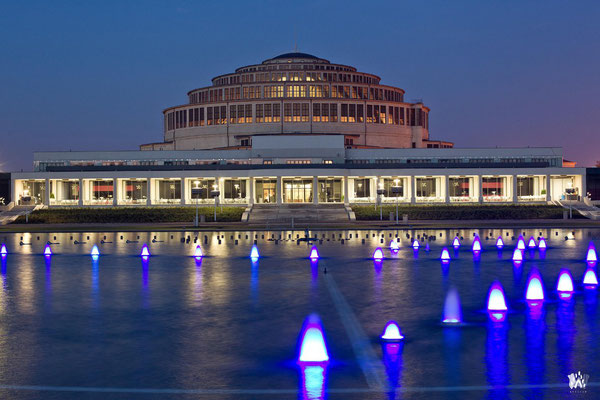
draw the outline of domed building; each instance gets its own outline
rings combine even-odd
[[[342,135],[346,146],[350,148],[427,148],[452,147],[451,143],[429,140],[429,109],[421,102],[411,103],[404,100],[404,89],[381,84],[381,78],[371,73],[358,72],[356,68],[331,62],[308,54],[296,52],[283,54],[264,61],[260,64],[240,67],[235,72],[218,76],[212,79],[212,85],[188,92],[189,103],[164,109],[164,142],[141,145],[141,150],[182,150],[251,147],[253,136],[260,135],[303,134]]]

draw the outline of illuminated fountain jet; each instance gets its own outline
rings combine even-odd
[[[558,293],[560,298],[567,299],[571,298],[574,291],[574,287],[572,277],[569,271],[570,270],[562,269],[559,274],[557,285],[556,289]]]
[[[596,264],[598,260],[596,250],[594,246],[593,242],[590,242],[587,253],[586,258],[587,263],[595,265]]]
[[[523,251],[517,248],[516,248],[513,253],[513,258],[512,256],[513,261],[516,265],[520,265],[523,261],[524,257],[523,256]]]
[[[475,237],[472,244],[472,251],[476,253],[480,252],[482,249],[481,243],[479,238],[480,237],[476,236]]]
[[[200,245],[197,245],[194,252],[194,258],[199,259],[203,257],[203,253]]]
[[[401,333],[400,327],[397,322],[392,320],[387,322],[381,335],[380,336],[381,340],[388,341],[399,341],[405,338]]]
[[[5,245],[6,244],[2,244],[0,247],[0,256],[4,256],[3,257],[7,255],[8,254],[7,249]]]
[[[450,288],[445,299],[444,310],[442,321],[445,324],[458,324],[462,322],[462,316],[459,296],[457,290],[454,288]]]
[[[590,268],[588,268],[585,273],[584,276],[583,280],[583,284],[586,289],[595,289],[598,285],[598,281],[596,273],[594,269]]]
[[[429,243],[426,242],[425,247],[425,251],[428,252],[430,251],[430,248]]]
[[[538,271],[534,267],[530,273],[526,290],[526,299],[529,304],[533,306],[539,305],[543,303],[544,299],[544,292],[542,280],[541,276]]]
[[[412,246],[414,250],[418,250],[420,246],[419,241],[415,239],[413,242]]]
[[[400,245],[395,237],[390,243],[390,249],[392,252],[396,252],[399,251],[400,247]]]
[[[51,248],[49,244],[46,244],[44,251],[44,256],[52,256],[53,253],[52,252]]]
[[[520,235],[517,242],[517,249],[521,250],[525,250],[525,248],[526,248],[524,239],[522,235]]]
[[[317,260],[320,258],[318,250],[316,246],[313,246],[311,249],[309,257],[312,260]]]
[[[539,250],[542,251],[546,250],[547,249],[547,245],[546,240],[542,237],[540,237],[538,245]]]
[[[537,246],[537,244],[534,238],[532,237],[531,236],[528,242],[528,248],[531,249],[535,249]]]
[[[98,249],[97,245],[94,245],[91,251],[91,256],[93,260],[98,260],[98,259],[100,255],[99,249]]]
[[[253,245],[251,249],[250,256],[250,257],[252,260],[256,260],[259,259],[260,255],[258,249],[256,245]]]
[[[298,363],[319,364],[327,363],[329,361],[329,357],[320,319],[316,314],[312,314],[305,320],[300,339],[300,345],[298,357]]]
[[[460,241],[458,237],[455,237],[453,241],[453,244],[452,245],[454,249],[458,249],[460,246]]]
[[[146,258],[146,259],[151,256],[148,246],[144,242],[144,244],[141,251],[140,255],[142,258]]]
[[[491,284],[488,294],[487,308],[489,316],[492,321],[499,322],[505,321],[506,314],[508,310],[505,297],[504,291],[502,285],[497,280]]]
[[[448,250],[445,246],[442,250],[440,258],[443,263],[447,263],[450,262],[450,255]]]
[[[381,261],[384,257],[384,255],[382,250],[379,246],[378,248],[376,248],[373,254],[373,256],[372,258],[377,261]]]
[[[504,245],[504,243],[501,236],[500,235],[497,239],[496,243],[496,247],[500,250],[503,249]]]

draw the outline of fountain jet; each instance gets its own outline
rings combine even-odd
[[[91,256],[94,261],[98,260],[98,259],[100,255],[99,249],[98,249],[97,245],[94,245],[92,248],[91,252]]]
[[[528,243],[528,247],[531,249],[535,249],[537,246],[537,244],[534,238],[532,237],[531,236]]]
[[[472,251],[475,252],[480,252],[482,249],[481,243],[479,238],[480,237],[476,236],[475,237],[472,244]]]
[[[488,294],[487,308],[490,319],[496,322],[501,322],[505,320],[508,309],[503,288],[499,281],[496,281],[491,284]]]
[[[583,285],[587,288],[593,289],[597,287],[598,285],[598,281],[596,273],[594,269],[590,268],[588,268],[585,273],[584,276],[583,281]]]
[[[399,325],[396,321],[391,320],[387,322],[381,335],[380,338],[385,341],[398,341],[404,339],[404,337],[401,333]]]
[[[329,362],[329,357],[320,319],[316,314],[312,314],[305,320],[300,339],[300,347],[298,359],[298,363],[320,364]]]
[[[142,258],[147,258],[151,256],[148,246],[144,243],[140,254]]]
[[[250,256],[250,257],[252,260],[256,260],[259,259],[260,255],[258,249],[256,245],[253,245],[251,249]]]
[[[445,324],[458,324],[462,322],[462,316],[459,296],[457,290],[454,288],[450,288],[447,294],[445,301],[444,308],[444,312],[442,322]]]
[[[8,254],[7,249],[4,243],[0,246],[0,256],[6,256]]]
[[[46,244],[44,251],[44,255],[47,256],[52,256],[53,253],[52,252],[51,248],[49,244]]]
[[[525,248],[526,248],[524,239],[522,235],[520,235],[517,242],[517,248],[520,250],[525,250]]]
[[[500,235],[497,239],[496,243],[496,247],[500,250],[504,247],[504,243],[501,236]]]
[[[414,250],[418,250],[420,246],[419,241],[415,239],[413,242],[412,246]]]
[[[390,243],[390,250],[394,252],[395,252],[399,251],[400,247],[400,245],[395,237]]]
[[[203,257],[203,253],[200,245],[197,245],[195,249],[194,256],[194,258],[198,259]]]
[[[515,264],[519,264],[523,262],[523,251],[517,248],[516,248],[513,253],[513,258],[512,256],[513,261]]]
[[[598,261],[597,256],[596,250],[594,246],[593,242],[590,242],[587,253],[586,260],[589,264],[594,264]]]
[[[544,301],[544,291],[541,276],[535,268],[531,270],[528,281],[526,292],[526,300],[532,305],[536,305]]]
[[[458,237],[455,237],[453,241],[453,244],[452,245],[454,249],[458,249],[460,246],[460,241]]]
[[[540,237],[538,245],[539,250],[543,250],[542,251],[547,249],[547,245],[546,240],[542,237]]]
[[[574,287],[572,277],[570,272],[566,269],[562,269],[559,274],[559,276],[556,289],[559,294],[559,297],[564,298],[570,298],[574,291]]]
[[[374,260],[381,261],[384,257],[382,249],[379,247],[377,248],[376,248],[373,254],[373,257],[372,257]]]
[[[317,260],[320,258],[318,250],[316,246],[313,246],[311,249],[309,257],[312,260]]]
[[[442,262],[447,263],[451,260],[450,255],[447,248],[445,246],[442,250],[440,258]]]

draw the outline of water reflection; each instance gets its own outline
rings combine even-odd
[[[556,311],[556,326],[557,336],[556,338],[557,354],[559,360],[558,365],[562,375],[566,376],[572,372],[573,372],[575,367],[572,362],[574,339],[577,332],[574,322],[574,317],[573,313],[574,309],[574,301],[572,297],[570,298],[561,300]]]
[[[388,385],[390,389],[387,397],[391,400],[396,398],[396,391],[395,389],[401,386],[402,358],[403,342],[394,342],[396,343],[382,342],[382,348],[383,360],[388,380]]]
[[[509,324],[490,321],[488,323],[486,346],[485,353],[486,373],[488,385],[495,387],[495,389],[488,392],[488,398],[493,399],[504,399],[508,397],[508,392],[504,387],[510,384],[511,379],[509,365],[509,353],[508,338]]]
[[[525,359],[527,379],[529,384],[536,385],[542,385],[545,381],[545,347],[546,325],[544,319],[543,305],[528,307],[525,322]],[[543,394],[542,389],[531,389],[531,398],[541,398]]]
[[[259,259],[251,259],[251,277],[250,281],[251,291],[252,298],[255,304],[258,298],[259,273]]]
[[[300,365],[299,368],[301,377],[300,378],[301,385],[299,398],[302,400],[321,400],[326,399],[326,390],[327,370],[326,366],[318,365]]]
[[[99,304],[99,284],[98,280],[99,268],[99,262],[97,256],[96,258],[92,257],[91,281],[92,297],[92,303],[94,308],[98,308]]]

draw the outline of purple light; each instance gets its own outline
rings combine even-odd
[[[313,246],[311,249],[309,258],[312,260],[317,260],[320,258],[318,250],[316,246]]]
[[[457,291],[455,288],[451,288],[448,292],[445,301],[444,308],[444,312],[442,322],[445,324],[457,324],[462,322],[462,316],[459,296]]]
[[[453,241],[452,247],[453,245],[454,249],[458,249],[460,246],[460,241],[458,237],[455,237]]]
[[[194,252],[194,256],[197,260],[198,259],[203,257],[203,253],[200,245],[197,245]]]
[[[475,252],[480,252],[482,249],[481,243],[479,238],[480,237],[476,236],[475,237],[472,244],[472,251]]]
[[[151,255],[148,248],[147,244],[144,243],[144,244],[141,251],[141,256],[147,258],[151,256]]]
[[[420,246],[419,241],[415,239],[413,242],[412,246],[414,250],[418,250]]]
[[[396,238],[394,238],[390,243],[390,250],[394,252],[395,252],[399,251],[400,247],[400,246]]]
[[[399,325],[396,321],[390,320],[392,321],[388,321],[380,337],[381,339],[387,341],[398,341],[404,339],[404,337],[401,333]]]
[[[513,257],[512,258],[515,263],[519,264],[523,262],[523,251],[517,248],[516,248],[513,253]]]
[[[531,249],[533,249],[537,247],[537,244],[534,238],[532,237],[531,236],[528,243],[528,247]]]
[[[597,255],[593,242],[590,242],[587,253],[586,260],[589,263],[596,263],[597,261]]]
[[[298,363],[320,364],[329,362],[329,356],[327,350],[321,322],[319,318],[316,314],[311,314],[305,321],[301,334],[299,355],[298,359]]]
[[[545,239],[542,236],[539,241],[538,248],[541,250],[545,250],[547,248],[547,244]]]
[[[301,399],[306,400],[320,400],[325,399],[326,394],[325,391],[325,385],[327,372],[323,365],[302,365],[300,368],[302,379],[302,395]]]
[[[100,253],[98,248],[97,245],[94,245],[91,251],[91,256],[96,258],[99,257]]]
[[[441,261],[446,263],[450,261],[450,255],[448,249],[445,247],[444,247],[441,252],[441,256],[440,257]]]
[[[517,243],[517,249],[521,250],[525,250],[526,246],[525,247],[525,242],[523,236],[519,236]]]
[[[52,256],[53,253],[52,252],[51,248],[49,244],[46,244],[44,252],[45,257],[46,256]]]
[[[503,238],[499,236],[497,239],[496,243],[496,247],[499,249],[502,249],[504,247],[504,243],[502,239]]]
[[[251,249],[250,257],[252,260],[256,260],[259,259],[260,255],[258,249],[256,245],[253,245]]]
[[[499,281],[494,281],[490,287],[488,294],[488,298],[487,307],[488,311],[493,312],[498,312],[507,311],[507,307],[503,287]]]
[[[429,243],[426,243],[425,246],[425,251],[428,252],[430,251],[430,248]]]
[[[7,249],[5,245],[6,244],[2,244],[0,247],[0,255],[5,256],[8,254]]]
[[[373,259],[379,261],[381,261],[384,257],[382,249],[378,247],[379,248],[376,248],[373,254]]]
[[[593,268],[588,268],[585,273],[584,276],[583,281],[583,285],[587,288],[593,289],[597,287],[598,285],[598,281],[597,276]]]
[[[566,293],[570,294],[574,292],[574,287],[572,277],[570,271],[565,269],[562,269],[559,274],[556,290],[561,294]]]
[[[538,302],[543,302],[544,298],[544,292],[542,280],[540,274],[535,268],[531,270],[529,277],[526,292],[526,300],[535,306]]]

